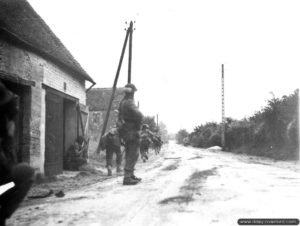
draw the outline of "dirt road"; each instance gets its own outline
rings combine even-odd
[[[138,162],[136,174],[144,179],[141,183],[135,186],[122,186],[122,177],[115,177],[99,183],[85,187],[79,190],[70,192],[63,198],[50,197],[42,204],[22,207],[13,216],[8,225],[34,225],[38,226],[55,225],[162,225],[237,225],[238,218],[300,218],[299,206],[300,202],[300,177],[299,164],[295,163],[277,162],[256,157],[241,156],[222,152],[218,150],[204,150],[180,146],[172,143],[158,156],[152,156],[152,160],[146,163]]]

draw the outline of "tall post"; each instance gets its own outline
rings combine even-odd
[[[158,113],[156,116],[157,126],[157,130],[159,128],[158,117]]]
[[[226,122],[225,115],[225,103],[224,99],[225,101],[224,86],[224,66],[222,63],[222,126],[221,143],[223,148],[225,148],[226,144],[225,137],[225,126]]]
[[[112,88],[112,92],[111,97],[109,103],[109,105],[107,110],[105,119],[102,130],[100,138],[97,149],[97,153],[101,152],[100,151],[101,143],[101,138],[104,134],[106,129],[109,117],[109,114],[111,110],[112,103],[113,101],[116,88],[119,75],[122,63],[123,60],[126,47],[131,28],[129,27],[127,30],[123,46],[119,62],[115,78],[114,83]]]
[[[128,83],[131,83],[131,73],[132,57],[132,44],[133,28],[133,23],[131,20],[129,30],[130,30],[129,41],[129,53],[128,68]]]

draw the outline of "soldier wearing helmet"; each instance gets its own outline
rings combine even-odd
[[[147,124],[143,124],[142,126],[142,130],[144,130],[149,129],[149,125]]]
[[[125,161],[124,176],[123,185],[135,185],[142,180],[134,175],[134,168],[138,159],[139,155],[140,137],[139,133],[141,125],[143,119],[143,115],[135,104],[134,101],[134,94],[137,90],[133,84],[130,83],[125,86],[125,95],[120,103],[119,108],[118,126],[121,139],[125,142]]]
[[[137,91],[137,89],[135,85],[131,83],[129,83],[125,85],[125,92],[128,93],[133,93]]]
[[[141,136],[141,140],[140,149],[141,157],[144,163],[147,159],[148,161],[148,157],[149,149],[153,139],[154,139],[154,135],[149,128],[149,125],[147,124],[143,124],[140,136]]]
[[[101,149],[106,150],[106,165],[108,173],[107,175],[110,176],[112,176],[112,161],[113,155],[115,152],[116,156],[116,169],[117,173],[118,173],[122,172],[121,165],[122,160],[121,143],[119,133],[120,132],[116,129],[118,128],[113,127],[110,131],[105,134],[101,139],[102,139],[101,144],[103,144],[101,148]]]

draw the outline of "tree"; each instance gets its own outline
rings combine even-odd
[[[165,143],[169,142],[168,141],[168,133],[166,125],[162,122],[159,122],[159,132],[161,136],[162,141]]]
[[[183,142],[184,144],[183,139],[189,136],[189,133],[184,129],[180,129],[182,130],[179,130],[175,137],[178,144],[183,144]]]
[[[150,130],[153,131],[157,130],[156,122],[155,121],[155,117],[147,116],[145,116],[143,120],[143,124],[147,124],[148,125]]]

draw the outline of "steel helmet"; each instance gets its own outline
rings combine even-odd
[[[149,125],[147,124],[143,124],[142,127],[142,129],[149,129]]]
[[[128,93],[135,92],[137,91],[137,89],[134,84],[130,83],[129,83],[125,85],[125,88],[129,88],[130,89],[125,89],[125,92],[130,92]]]

